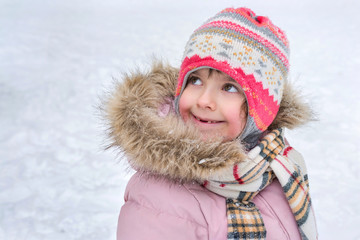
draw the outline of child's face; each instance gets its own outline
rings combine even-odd
[[[221,72],[204,68],[196,71],[190,74],[185,88],[179,100],[179,111],[181,116],[185,122],[189,122],[196,126],[200,131],[204,139],[220,136],[224,138],[224,141],[229,141],[235,139],[241,133],[245,126],[246,122],[247,114],[244,107],[246,103],[244,95],[241,90],[241,86],[227,75]]]

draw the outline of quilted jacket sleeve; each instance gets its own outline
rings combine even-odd
[[[207,239],[207,230],[203,226],[185,219],[175,216],[142,206],[135,202],[127,202],[123,207],[122,207],[118,223],[117,236],[117,240],[149,239],[166,240],[170,239],[175,240],[186,239],[190,240],[201,239]]]
[[[173,240],[202,240],[209,239],[208,228],[206,221],[198,206],[198,202],[193,197],[182,185],[171,184],[157,179],[144,179],[135,174],[128,184],[125,194],[125,203],[121,209],[118,221],[117,236],[117,240],[151,239],[162,240],[172,239]]]

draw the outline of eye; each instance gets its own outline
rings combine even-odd
[[[239,92],[237,88],[232,84],[227,83],[227,85],[226,83],[223,87],[223,90],[227,92],[234,93]]]
[[[200,86],[198,85],[202,85],[202,82],[200,78],[196,77],[190,77],[189,82],[190,84]]]

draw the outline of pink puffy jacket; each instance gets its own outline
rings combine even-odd
[[[121,209],[118,223],[117,236],[117,240],[150,239],[163,240],[167,239],[176,240],[223,240],[227,239],[227,228],[226,207],[225,198],[217,195],[209,191],[198,184],[176,184],[163,178],[147,176],[136,173],[128,183],[125,195],[125,203]],[[276,179],[274,182],[255,197],[254,202],[259,209],[264,220],[267,231],[267,240],[278,239],[276,240],[289,239],[294,240],[301,239],[294,217],[279,183]]]

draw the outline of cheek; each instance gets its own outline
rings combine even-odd
[[[245,125],[247,120],[247,114],[246,110],[242,107],[239,113],[239,121]]]
[[[246,124],[247,119],[247,115],[245,111],[242,108],[238,110],[240,111],[230,111],[232,110],[227,111],[227,119],[230,125],[230,130],[234,136],[235,137],[236,137],[241,134]],[[236,108],[235,105],[233,109]]]
[[[239,136],[242,133],[246,125],[247,121],[247,114],[243,108],[240,110],[239,117],[239,123],[240,129],[239,129],[240,131]]]
[[[225,111],[223,111],[227,118],[229,122],[235,123],[239,123],[244,121],[245,120],[246,122],[246,114],[244,111],[241,103],[238,103],[234,101],[233,102],[229,101],[231,103],[224,104]],[[241,106],[239,109],[239,105]]]
[[[189,117],[190,103],[190,99],[186,93],[186,91],[184,91],[179,100],[179,111],[180,115],[184,121],[187,121]]]
[[[241,107],[238,114],[238,119],[241,124],[242,128],[242,130],[245,125],[247,120],[247,116],[246,107],[245,109],[242,105]]]

